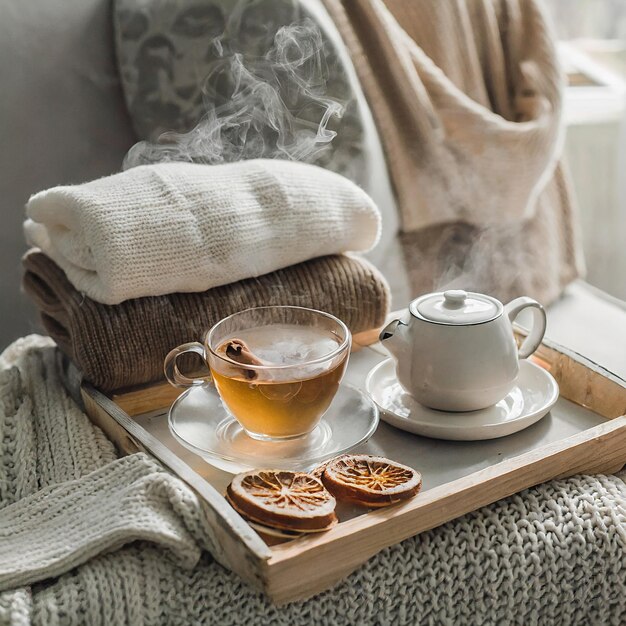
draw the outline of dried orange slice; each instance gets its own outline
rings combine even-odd
[[[408,499],[416,495],[420,490],[422,483],[422,478],[420,473],[409,467],[382,457],[366,455],[345,455],[336,458],[328,463],[323,472],[322,481],[329,491],[339,500],[347,500],[367,507],[382,507]]]
[[[247,519],[273,528],[311,532],[326,530],[338,522],[334,511],[336,504],[335,498],[328,492],[320,480],[306,473],[278,470],[259,470],[236,475],[227,489],[227,498],[233,507]]]

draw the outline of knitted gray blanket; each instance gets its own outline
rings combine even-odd
[[[54,348],[48,340],[31,336],[12,345],[0,358],[0,624],[392,624],[624,624],[626,608],[626,476],[582,476],[543,484],[383,551],[333,589],[305,602],[276,607],[211,558],[212,543],[205,524],[202,504],[187,486],[142,453],[118,459],[113,447],[64,392],[55,368]]]

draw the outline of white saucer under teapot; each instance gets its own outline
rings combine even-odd
[[[519,360],[529,357],[540,345],[546,329],[546,316],[544,308],[536,301],[528,297],[520,297],[504,305],[492,296],[459,290],[451,290],[421,296],[410,303],[408,317],[390,322],[380,333],[380,339],[395,361],[397,379],[405,390],[424,406],[444,411],[474,411],[494,405],[505,397],[515,384],[519,371]],[[533,326],[518,352],[511,323],[525,307],[533,311]]]

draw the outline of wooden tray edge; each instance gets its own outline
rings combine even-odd
[[[613,421],[579,433],[573,437],[546,446],[427,492],[406,505],[372,513],[344,523],[329,533],[269,548],[231,508],[214,488],[130,418],[116,402],[74,375],[70,376],[74,389],[80,384],[80,394],[89,415],[121,449],[128,452],[144,450],[158,458],[197,491],[209,504],[208,509],[218,548],[217,559],[248,582],[265,591],[275,603],[282,603],[302,599],[319,592],[341,579],[381,549],[519,491],[555,477],[583,472],[614,472],[626,463],[626,418],[618,417],[626,412],[626,382],[618,376],[583,356],[547,339],[534,356],[535,361],[555,375],[564,397]],[[348,544],[347,557],[329,569],[327,559],[335,560],[339,543],[343,552]],[[443,503],[437,497],[444,498],[445,514],[434,521],[434,515]],[[463,490],[463,497],[458,497],[458,492],[447,494],[439,490],[451,487]],[[316,572],[317,579],[311,580],[302,574],[306,571]],[[467,500],[481,490],[479,498]]]
[[[314,537],[307,537],[273,547],[271,559],[264,564],[265,592],[278,604],[305,599],[328,588],[349,574],[382,549],[521,491],[551,479],[583,473],[614,473],[626,464],[626,415],[562,440],[553,443],[427,491],[406,504],[375,511],[343,523],[331,531]],[[323,572],[323,576],[306,577],[306,572]]]
[[[81,395],[85,410],[94,424],[100,427],[119,449],[127,453],[142,451],[154,456],[190,486],[208,505],[205,509],[211,527],[214,532],[213,543],[213,556],[226,567],[233,570],[247,582],[258,588],[262,588],[265,582],[261,579],[262,563],[271,557],[271,550],[250,526],[237,514],[216,489],[188,466],[157,439],[135,422],[107,396],[87,383],[81,385]]]

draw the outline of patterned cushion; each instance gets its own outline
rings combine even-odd
[[[133,150],[134,163],[161,159],[215,162],[259,157],[280,158],[298,158],[337,171],[367,188],[368,169],[365,156],[362,111],[345,64],[348,57],[337,50],[310,8],[311,0],[115,0],[114,19],[117,54],[127,104],[136,131],[141,139],[155,140],[164,132],[188,133],[178,138],[179,151],[164,153],[162,148],[156,153],[143,143]],[[338,133],[330,143],[317,143],[312,140],[321,120],[339,104],[344,108],[342,116],[331,116],[326,129]],[[215,134],[211,116],[226,120]],[[208,133],[217,141],[208,146],[206,140]],[[199,139],[200,127],[206,133]],[[298,31],[282,28],[291,25]],[[202,120],[195,132],[190,132]]]

